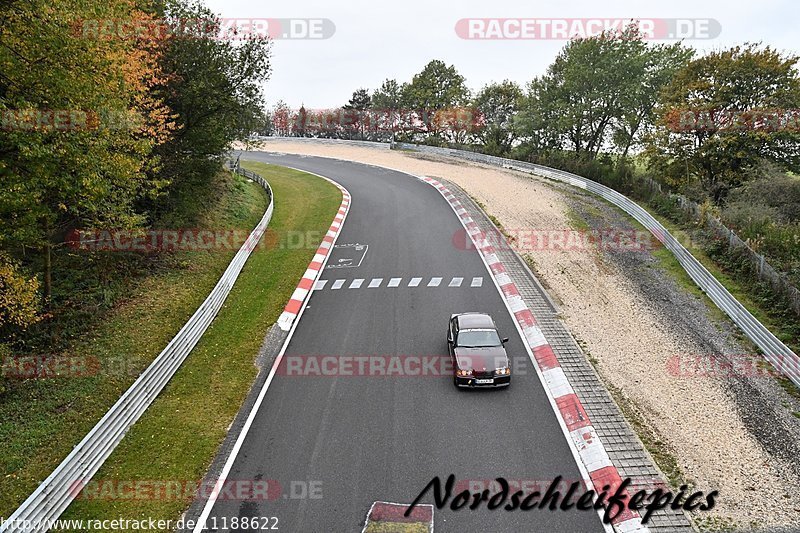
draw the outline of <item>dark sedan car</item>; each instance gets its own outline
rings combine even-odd
[[[489,315],[484,313],[471,312],[451,315],[448,330],[448,348],[454,367],[454,384],[459,387],[500,387],[510,385],[511,373],[509,361],[504,346],[508,339],[500,337],[493,320]]]

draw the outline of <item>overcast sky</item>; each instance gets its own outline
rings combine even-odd
[[[373,0],[296,0],[279,3],[248,0],[205,0],[208,6],[223,17],[241,19],[273,18],[328,19],[336,26],[333,35],[325,40],[276,39],[273,46],[271,78],[264,85],[269,106],[281,98],[293,107],[325,108],[342,106],[356,88],[364,87],[374,91],[385,78],[395,78],[400,82],[408,81],[432,59],[440,59],[456,66],[473,91],[488,83],[508,79],[523,84],[544,72],[564,44],[565,40],[471,40],[458,37],[455,27],[459,19],[482,18],[541,19],[609,18],[632,19],[715,19],[722,28],[719,36],[712,39],[693,39],[684,41],[702,52],[758,40],[791,54],[800,53],[800,39],[797,27],[800,4],[797,0],[712,0],[674,0],[654,2],[626,0],[586,1],[559,1],[461,0],[456,2],[408,0],[381,2]]]

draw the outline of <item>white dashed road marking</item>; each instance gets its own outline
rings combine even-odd
[[[474,277],[470,278],[458,277],[452,277],[448,283],[444,277],[433,277],[429,278],[417,277],[410,278],[406,286],[402,285],[404,277],[393,277],[388,279],[388,283],[383,285],[385,278],[372,278],[366,279],[358,278],[354,279],[348,283],[348,279],[341,279],[331,280],[327,279],[317,280],[313,288],[314,291],[330,288],[329,290],[371,288],[382,288],[401,289],[407,287],[411,288],[424,287],[433,288],[437,287],[456,288],[464,287],[479,288],[483,286],[483,277]],[[469,285],[465,284],[465,279],[470,281]]]

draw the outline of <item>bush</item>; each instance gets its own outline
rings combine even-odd
[[[800,284],[800,178],[783,173],[771,167],[761,167],[747,184],[732,192],[721,214],[724,222],[733,229],[757,251],[766,256],[769,262],[777,269],[786,272],[794,284]]]

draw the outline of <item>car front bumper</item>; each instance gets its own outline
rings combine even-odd
[[[505,375],[501,376],[494,376],[493,378],[478,378],[470,376],[469,377],[455,376],[455,383],[458,387],[471,388],[484,388],[505,387],[510,385],[511,375]],[[490,383],[481,382],[481,380],[487,380],[490,379],[493,381]]]

